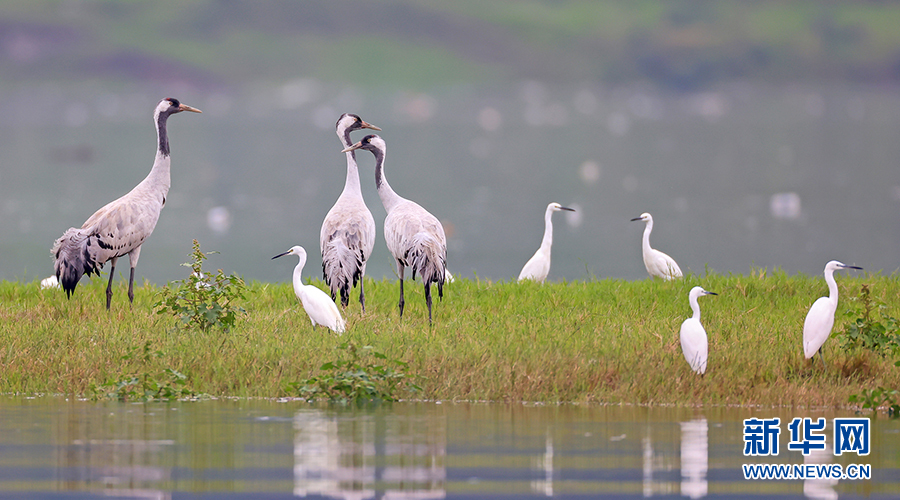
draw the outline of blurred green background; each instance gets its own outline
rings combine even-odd
[[[49,245],[69,226],[80,226],[97,208],[130,190],[149,172],[156,143],[150,114],[161,97],[175,97],[204,111],[203,115],[178,115],[168,123],[173,157],[173,188],[154,235],[145,244],[137,274],[158,283],[183,277],[192,237],[217,254],[209,264],[264,282],[288,280],[291,266],[267,259],[297,243],[311,251],[306,276],[319,276],[318,229],[342,187],[345,170],[333,124],[341,112],[354,112],[380,127],[389,147],[386,173],[397,193],[421,203],[444,222],[449,237],[450,269],[458,275],[512,280],[540,243],[544,206],[553,200],[579,209],[572,217],[557,214],[551,280],[603,277],[643,278],[639,224],[627,222],[647,210],[657,223],[650,243],[673,256],[687,270],[745,273],[754,265],[818,274],[831,258],[890,273],[898,268],[900,189],[900,93],[900,5],[894,2],[734,1],[215,1],[167,2],[19,0],[0,3],[0,87],[5,95],[0,129],[0,279],[37,279],[52,273]],[[371,154],[358,155],[365,198],[380,230],[384,213],[374,188]],[[368,271],[376,277],[391,275],[391,260],[380,237]]]

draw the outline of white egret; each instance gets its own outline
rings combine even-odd
[[[56,289],[60,288],[60,284],[56,275],[52,275],[40,281],[40,287],[42,290],[47,289],[51,289],[55,288]]]
[[[547,205],[544,218],[545,229],[541,245],[534,255],[529,259],[518,276],[518,281],[528,280],[532,280],[539,283],[543,283],[549,272],[551,261],[551,251],[553,236],[552,213],[559,211],[575,211],[574,209],[561,206],[559,203],[553,202]]]
[[[818,352],[824,369],[825,365],[821,352],[821,348],[830,335],[834,322],[834,316],[838,302],[838,288],[833,273],[839,269],[862,269],[861,267],[846,265],[838,261],[834,260],[827,263],[824,270],[824,274],[829,290],[829,297],[819,297],[811,307],[804,321],[803,336],[803,345],[805,358],[810,359]]]
[[[183,104],[173,97],[160,100],[154,111],[154,121],[157,129],[158,145],[154,163],[148,176],[127,194],[107,204],[96,212],[79,228],[70,228],[54,243],[51,252],[55,259],[55,273],[69,297],[74,291],[82,275],[99,274],[105,262],[110,261],[111,266],[106,295],[106,309],[110,308],[112,293],[111,287],[118,257],[129,255],[130,271],[128,293],[129,301],[133,303],[134,272],[139,258],[142,244],[152,233],[165,203],[170,184],[170,152],[166,126],[169,115],[185,111],[200,113],[200,110]]]
[[[299,262],[294,269],[292,280],[295,293],[309,317],[315,330],[317,325],[322,325],[340,334],[345,330],[345,323],[334,301],[322,290],[312,285],[305,285],[302,281],[301,273],[307,259],[307,251],[301,246],[294,246],[289,250],[273,257],[275,259],[287,255],[295,255],[299,257]]]
[[[359,281],[360,292],[359,299],[363,311],[365,311],[365,299],[363,283],[367,261],[373,250],[376,234],[375,221],[362,196],[355,151],[347,151],[346,156],[347,172],[344,188],[336,202],[326,215],[320,233],[320,247],[324,280],[330,288],[332,300],[339,295],[343,307],[348,307],[350,291]],[[366,128],[376,130],[381,129],[364,121],[357,115],[344,113],[336,123],[336,133],[345,148],[350,146],[350,132]]]
[[[689,294],[689,300],[693,315],[689,318],[683,321],[680,331],[680,338],[683,354],[690,366],[692,371],[704,375],[707,368],[708,352],[708,341],[706,332],[700,320],[700,311],[698,298],[703,295],[718,295],[715,293],[704,290],[702,287],[697,286],[692,288]]]
[[[659,277],[665,280],[670,280],[682,277],[682,273],[677,263],[668,255],[650,247],[649,237],[653,227],[653,219],[650,213],[644,213],[639,217],[634,218],[630,221],[644,221],[646,224],[642,240],[642,254],[644,263],[647,270],[651,277]]]
[[[384,174],[384,162],[386,151],[386,145],[383,139],[376,135],[368,135],[359,142],[345,149],[344,152],[356,149],[364,149],[374,153],[376,164],[375,179],[377,190],[387,213],[384,224],[384,235],[388,249],[397,263],[400,282],[400,297],[399,306],[401,319],[405,303],[403,287],[405,265],[411,267],[413,280],[418,272],[423,281],[430,324],[432,319],[432,304],[430,287],[432,283],[436,283],[440,299],[443,294],[443,285],[446,279],[447,244],[444,230],[439,220],[415,202],[402,198],[393,191]]]

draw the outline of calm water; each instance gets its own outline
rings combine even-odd
[[[796,417],[825,417],[830,427],[834,417],[854,417],[848,412],[806,412],[785,410],[660,408],[589,406],[532,406],[493,404],[407,403],[368,409],[320,407],[294,401],[209,401],[168,404],[93,403],[49,397],[33,399],[2,397],[0,401],[0,498],[333,498],[362,499],[672,497],[750,497],[762,495],[784,498],[896,498],[900,493],[900,422],[881,418],[871,421],[871,454],[834,456],[830,449],[807,456],[806,463],[871,464],[873,479],[856,481],[744,481],[741,463],[805,463],[801,452],[787,450],[787,422]],[[782,418],[780,455],[766,458],[743,457],[743,418]]]

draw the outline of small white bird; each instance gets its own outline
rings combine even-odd
[[[697,286],[692,288],[689,294],[689,300],[693,315],[689,318],[683,321],[680,331],[680,338],[683,354],[690,366],[692,371],[704,375],[707,368],[708,352],[708,341],[706,332],[700,321],[700,311],[698,298],[703,295],[718,295],[715,293],[704,290],[702,287]]]
[[[803,346],[806,359],[810,359],[818,352],[824,369],[825,365],[821,352],[821,348],[830,335],[834,322],[834,316],[838,302],[838,288],[833,273],[839,269],[862,269],[861,267],[846,265],[838,261],[834,260],[827,263],[824,270],[824,274],[829,290],[829,297],[819,297],[811,307],[805,319],[803,331]]]
[[[653,227],[653,219],[650,213],[644,213],[639,217],[631,219],[631,221],[644,221],[646,224],[642,240],[642,254],[644,263],[647,270],[651,277],[659,277],[665,280],[670,280],[682,277],[682,273],[677,263],[668,255],[650,247],[649,237]]]
[[[562,211],[575,211],[574,209],[561,206],[559,203],[553,202],[547,205],[544,218],[545,224],[545,229],[541,245],[534,255],[529,259],[518,276],[518,281],[528,280],[532,280],[539,283],[543,283],[549,272],[551,261],[551,251],[553,236],[552,216],[553,212]]]
[[[430,287],[433,282],[437,285],[439,298],[443,297],[443,288],[446,278],[447,242],[443,227],[439,220],[417,203],[399,196],[390,186],[384,173],[384,163],[386,152],[386,142],[377,135],[367,135],[359,142],[346,148],[342,152],[363,149],[370,151],[375,157],[375,181],[377,190],[387,214],[384,223],[384,237],[389,251],[396,261],[400,280],[400,296],[399,307],[401,319],[405,303],[403,288],[405,266],[411,267],[413,280],[417,272],[422,278],[429,315],[429,324],[432,319],[432,303]]]
[[[40,287],[42,290],[55,288],[56,289],[60,288],[60,284],[56,275],[52,275],[40,281]]]
[[[292,282],[295,293],[309,317],[315,330],[317,325],[322,325],[340,334],[344,332],[346,324],[333,300],[322,290],[312,285],[306,285],[302,282],[301,273],[307,259],[307,253],[302,246],[294,246],[289,250],[273,257],[273,259],[288,255],[295,255],[299,256],[299,262],[293,272]]]
[[[200,110],[184,104],[173,98],[165,98],[160,101],[154,111],[154,121],[157,131],[158,145],[154,163],[148,176],[128,193],[104,206],[87,219],[81,228],[70,228],[54,243],[51,252],[55,260],[55,274],[69,298],[74,291],[82,275],[98,274],[106,261],[112,262],[106,294],[106,308],[110,309],[113,282],[117,258],[128,255],[130,263],[130,272],[128,292],[129,301],[133,303],[133,288],[135,268],[138,262],[143,242],[151,235],[158,220],[170,187],[170,152],[167,131],[168,116],[185,111],[200,113]]]
[[[343,307],[348,307],[350,291],[359,281],[360,289],[359,300],[363,311],[365,311],[365,297],[363,283],[367,261],[373,250],[376,234],[375,221],[362,196],[358,168],[354,151],[348,151],[346,155],[347,174],[344,188],[336,202],[326,215],[320,231],[320,249],[322,256],[323,275],[326,283],[330,287],[332,300],[339,296]],[[362,120],[358,115],[346,113],[341,115],[336,124],[336,132],[344,147],[350,147],[350,132],[366,128],[376,130],[381,129]]]

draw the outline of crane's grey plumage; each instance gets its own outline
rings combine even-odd
[[[347,171],[345,185],[341,194],[324,219],[320,234],[320,247],[324,280],[330,286],[332,301],[339,295],[343,307],[348,307],[350,291],[359,281],[360,291],[359,301],[365,312],[365,301],[363,281],[367,261],[373,249],[376,234],[375,221],[362,196],[355,151],[346,152]],[[381,129],[364,121],[357,115],[344,113],[336,123],[336,132],[342,143],[344,148],[351,147],[350,132],[366,128],[376,130]]]
[[[559,203],[553,202],[547,205],[544,218],[545,222],[545,229],[541,245],[537,251],[525,265],[519,275],[518,281],[528,280],[532,280],[542,284],[549,273],[551,261],[551,251],[553,235],[552,216],[553,212],[564,210],[574,212],[574,209],[561,206]]]
[[[644,213],[639,217],[634,218],[630,221],[644,221],[646,224],[642,239],[642,255],[645,266],[651,277],[659,277],[665,280],[670,280],[682,277],[682,272],[673,258],[666,254],[650,247],[649,238],[653,228],[653,219],[650,213]]]
[[[344,152],[362,148],[373,153],[376,163],[376,187],[387,214],[384,223],[384,234],[387,246],[397,263],[400,282],[400,297],[399,306],[401,319],[405,303],[403,285],[405,266],[411,267],[414,280],[417,272],[423,281],[430,322],[432,318],[431,284],[436,283],[440,299],[443,294],[443,287],[446,277],[447,246],[445,233],[439,220],[415,202],[401,197],[394,192],[388,183],[383,171],[386,148],[384,140],[376,135],[368,135],[359,142],[345,149]]]
[[[838,302],[838,288],[833,275],[835,270],[844,269],[862,269],[861,267],[846,265],[838,261],[834,260],[828,262],[824,270],[824,276],[829,289],[829,296],[818,298],[811,307],[804,321],[803,338],[804,356],[808,359],[814,357],[818,351],[824,369],[824,360],[821,353],[821,348],[829,337],[834,323],[834,316]]]
[[[713,292],[706,291],[702,287],[696,286],[689,293],[689,301],[693,316],[683,321],[680,331],[680,340],[684,357],[693,371],[701,375],[705,374],[707,368],[708,352],[708,341],[706,332],[700,321],[700,311],[698,298],[704,295],[718,295]]]
[[[307,253],[302,246],[294,246],[289,250],[273,257],[275,259],[287,255],[297,255],[300,259],[293,272],[292,282],[295,293],[309,317],[315,330],[317,324],[323,325],[339,334],[345,331],[346,324],[339,311],[333,299],[320,289],[312,285],[305,285],[302,281],[302,271],[307,259]]]
[[[79,228],[70,228],[54,243],[51,252],[55,260],[55,273],[69,297],[74,291],[82,275],[98,274],[104,263],[110,260],[111,264],[109,280],[106,292],[107,297],[106,308],[110,309],[112,286],[117,258],[128,255],[130,262],[128,298],[133,303],[134,271],[139,259],[142,244],[154,230],[170,186],[170,152],[166,126],[168,117],[173,114],[185,111],[200,113],[200,110],[183,104],[173,97],[160,100],[154,111],[154,121],[157,129],[158,145],[154,163],[148,176],[127,194],[107,204],[96,212]]]

